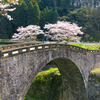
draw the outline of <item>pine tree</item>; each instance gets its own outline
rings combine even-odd
[[[26,3],[24,2],[23,2],[20,8],[20,16],[21,26],[25,26],[23,27],[27,26],[27,11],[28,7]]]
[[[27,26],[27,11],[28,7],[26,3],[24,2],[19,6],[17,6],[15,11],[13,11],[11,17],[12,15],[13,20],[13,24],[14,32],[15,33],[17,28],[21,26]]]
[[[57,21],[58,14],[57,10],[53,11],[52,10],[51,8],[50,11],[46,5],[46,8],[44,8],[45,21],[45,23],[56,23]]]
[[[40,11],[39,6],[37,2],[36,1],[34,5],[33,9],[34,7],[33,14],[32,18],[33,16],[33,24],[35,25],[39,25],[40,17]]]
[[[10,21],[5,17],[3,17],[1,22],[0,23],[0,38],[4,39],[8,39],[9,37],[9,40],[12,36],[13,32],[12,22]]]
[[[40,21],[39,25],[41,28],[42,30],[45,24],[45,16],[44,11],[41,11]]]
[[[34,17],[33,19],[34,13],[34,7],[32,2],[30,1],[28,5],[29,6],[27,12],[27,25],[31,25],[34,24]]]
[[[52,12],[52,18],[51,16],[52,20],[52,23],[56,23],[57,22],[58,14],[57,10],[56,10]]]
[[[47,13],[46,18],[45,18],[47,23],[51,23],[52,21],[52,9],[50,9]]]
[[[45,20],[45,23],[51,23],[52,21],[51,22],[52,17],[51,19],[52,15],[51,17],[52,11],[52,9],[49,10],[47,5],[45,9],[44,7]]]
[[[12,24],[13,22],[13,28],[15,34],[16,32],[16,28],[17,30],[18,26],[21,26],[20,15],[20,7],[17,6],[16,8],[18,8],[14,11],[13,11],[11,15],[13,19]]]

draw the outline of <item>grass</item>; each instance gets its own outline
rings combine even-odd
[[[99,49],[100,47],[100,45],[90,45],[78,44],[70,44],[72,45],[80,47],[87,49]]]

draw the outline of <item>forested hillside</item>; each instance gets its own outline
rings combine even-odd
[[[20,5],[16,5],[16,10],[15,10],[12,12],[8,12],[8,14],[12,16],[13,20],[9,21],[6,17],[0,15],[0,38],[6,39],[8,38],[10,39],[14,33],[17,33],[16,29],[21,26],[25,27],[29,25],[39,25],[43,30],[44,25],[48,23],[55,23],[58,21],[56,20],[64,21],[68,21],[76,23],[80,26],[82,26],[82,30],[85,34],[83,36],[82,40],[85,41],[99,41],[100,39],[100,15],[99,17],[100,12],[100,8],[98,7],[100,3],[100,0],[64,0],[20,0]],[[13,6],[9,7],[12,8],[12,7]],[[99,8],[96,8],[97,7]]]

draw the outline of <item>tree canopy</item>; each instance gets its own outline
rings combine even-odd
[[[53,40],[65,40],[69,38],[70,36],[71,39],[75,39],[75,37],[78,33],[79,34],[83,35],[83,31],[82,33],[80,29],[83,27],[78,27],[75,23],[71,24],[72,23],[65,21],[67,22],[61,21],[56,22],[58,23],[52,24],[47,24],[43,27],[46,29],[47,29],[45,36],[47,36],[47,37],[52,39]],[[78,36],[77,39],[76,37],[77,41],[79,40]]]
[[[44,34],[44,33],[41,29],[40,31],[40,27],[36,25],[28,25],[27,27],[23,27],[23,26],[20,27],[16,30],[20,33],[16,34],[18,33],[14,33],[14,35],[12,37],[13,40],[34,40],[34,36],[36,36],[40,34]]]

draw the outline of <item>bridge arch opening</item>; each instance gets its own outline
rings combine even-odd
[[[62,84],[62,87],[60,95],[61,95],[59,99],[58,100],[87,100],[86,92],[84,83],[81,72],[80,71],[77,66],[76,66],[74,62],[73,63],[70,59],[64,58],[55,58],[57,59],[53,59],[52,62],[54,62],[54,63],[59,70],[61,75],[61,80],[60,80]],[[49,98],[45,99],[48,100],[52,100]],[[42,68],[42,64],[40,69],[37,69],[40,70]],[[49,95],[51,95],[50,93]],[[28,100],[27,98],[26,100]],[[56,100],[58,99],[54,99]],[[30,89],[29,90],[30,92]]]

